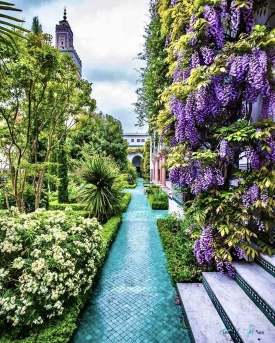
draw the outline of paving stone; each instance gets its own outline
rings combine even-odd
[[[106,261],[99,281],[95,289],[89,305],[83,315],[82,321],[71,343],[82,343],[81,337],[96,334],[96,339],[91,342],[120,343],[143,342],[158,343],[190,343],[189,332],[184,327],[177,308],[174,303],[174,296],[175,290],[171,283],[171,279],[167,270],[167,263],[156,224],[156,219],[164,217],[168,211],[152,211],[144,193],[142,185],[139,181],[137,188],[132,190],[132,199],[127,211],[124,215],[122,225]]]

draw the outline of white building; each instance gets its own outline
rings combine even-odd
[[[139,171],[140,173],[141,164],[141,160],[143,156],[142,149],[144,146],[147,139],[150,138],[150,135],[146,133],[124,133],[124,139],[128,142],[129,146],[129,150],[127,157],[130,162],[136,167],[138,173]]]

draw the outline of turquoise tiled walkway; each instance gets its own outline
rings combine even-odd
[[[166,211],[152,211],[144,194],[141,182],[139,182],[138,187],[132,191],[132,199],[128,209],[124,216],[122,225],[105,264],[100,280],[95,289],[91,300],[84,314],[80,325],[71,343],[84,343],[88,342],[99,343],[114,343],[118,342],[125,343],[137,342],[144,343],[190,343],[188,331],[184,329],[182,319],[174,303],[174,294],[175,290],[172,285],[167,270],[167,264],[156,225],[156,219],[165,215]]]

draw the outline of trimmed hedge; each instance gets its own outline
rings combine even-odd
[[[52,201],[54,202],[50,202],[49,207],[50,210],[66,210],[64,209],[69,208],[73,210],[74,211],[85,211],[86,206],[87,206],[86,204],[78,203],[68,204],[62,203],[58,203],[58,201]]]
[[[131,199],[132,195],[131,193],[125,193],[125,194],[122,199],[121,204],[121,210],[123,213],[126,212],[127,209]]]
[[[167,210],[169,207],[169,200],[168,196],[165,192],[161,192],[161,199],[155,194],[148,194],[148,198],[150,205],[153,210]]]
[[[137,184],[138,183],[130,184],[128,183],[126,187],[124,188],[127,189],[132,189],[136,188]]]
[[[117,234],[121,224],[122,220],[122,216],[120,214],[119,216],[113,217],[105,224],[103,225],[103,229],[101,233],[103,240],[103,250],[102,254],[101,267],[102,267],[110,249],[111,245],[113,242]]]
[[[78,203],[67,204],[65,203],[58,203],[57,199],[56,201],[54,201],[50,202],[49,206],[49,210],[61,210],[65,211],[66,207],[67,208],[71,209],[68,211],[75,211],[80,212],[82,213],[78,215],[82,215],[86,217],[88,213],[87,209],[86,211],[85,209],[87,205],[86,204]],[[129,203],[131,199],[131,193],[125,193],[122,199],[121,206],[121,211],[124,212],[126,211]]]

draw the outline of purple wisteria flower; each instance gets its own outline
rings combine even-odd
[[[209,27],[207,31],[206,30],[206,35],[213,38],[216,43],[217,47],[220,49],[223,47],[225,39],[224,38],[224,31],[223,26],[221,20],[221,10],[217,8],[214,6],[206,5],[204,8],[204,16],[205,20],[207,20],[209,24]]]
[[[248,208],[256,202],[259,198],[260,193],[259,191],[259,187],[255,184],[249,188],[243,195],[242,198],[243,204],[245,208]]]
[[[195,241],[194,250],[194,254],[199,264],[209,264],[212,260],[214,256],[213,238],[213,234],[212,233],[213,229],[211,225],[207,225],[209,226],[203,226],[202,229],[202,233],[200,237],[200,238]]]

